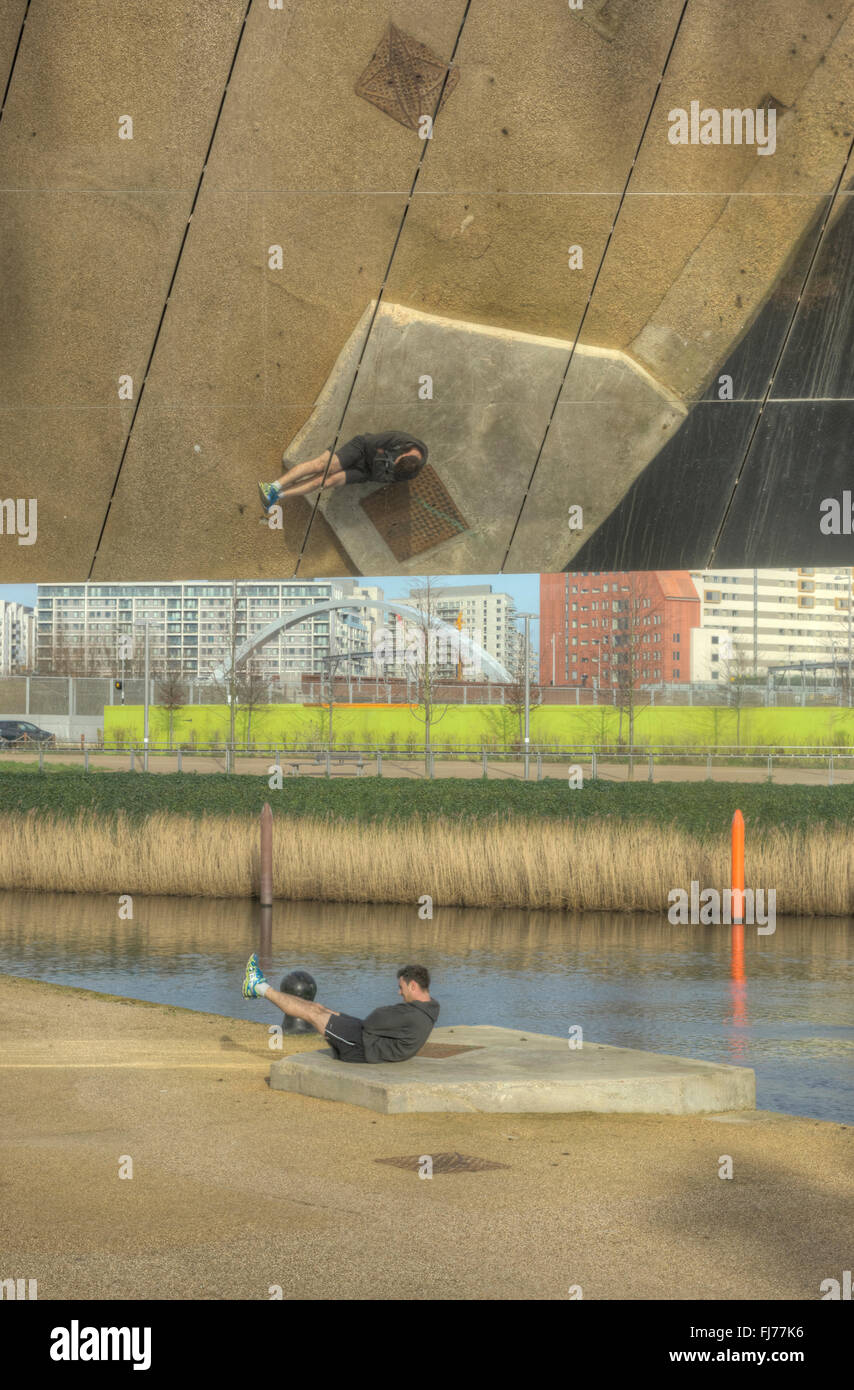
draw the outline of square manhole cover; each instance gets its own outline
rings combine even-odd
[[[479,1172],[489,1170],[508,1169],[509,1165],[454,1152],[428,1155],[418,1155],[376,1159],[376,1163],[399,1167],[408,1170],[417,1171],[421,1166],[425,1157],[430,1157],[433,1173]]]
[[[443,82],[448,74],[441,102],[442,107],[459,80],[459,70],[449,68],[442,58],[427,46],[390,23],[368,66],[358,79],[355,90],[358,95],[407,128],[418,130],[422,116],[435,117]]]
[[[360,505],[397,560],[404,561],[468,530],[468,524],[454,503],[432,466],[428,462],[413,481],[406,483],[391,483],[379,489],[363,500]]]
[[[415,1056],[434,1059],[442,1059],[451,1057],[455,1055],[476,1050],[483,1050],[482,1045],[462,1045],[435,1043],[427,1042]]]

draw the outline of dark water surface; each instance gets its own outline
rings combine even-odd
[[[416,908],[278,903],[272,913],[272,961],[264,950],[263,963],[275,985],[290,968],[303,967],[317,978],[319,1002],[362,1017],[379,1004],[397,1002],[395,968],[414,960],[427,965],[433,976],[432,991],[441,1004],[440,1025],[491,1024],[566,1036],[569,1027],[580,1024],[588,1041],[751,1066],[756,1071],[758,1107],[854,1123],[854,922],[846,919],[780,919],[771,937],[746,926],[740,948],[730,927],[674,927],[657,917],[437,908],[433,921],[419,921]],[[282,1018],[273,1006],[240,995],[245,960],[260,944],[260,909],[249,901],[136,897],[131,920],[120,920],[115,896],[0,893],[0,972],[268,1023]]]

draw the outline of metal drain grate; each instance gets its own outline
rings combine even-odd
[[[427,1042],[415,1056],[436,1059],[442,1059],[475,1050],[483,1050],[483,1045],[458,1045]]]
[[[356,94],[375,106],[396,121],[410,129],[418,130],[420,117],[434,115],[441,87],[450,67],[432,50],[391,23],[368,66],[358,79],[355,88]],[[459,80],[459,70],[452,69],[448,78],[442,98],[440,110]]]
[[[433,468],[428,463],[412,482],[387,484],[363,500],[360,505],[397,560],[404,561],[468,530],[468,524],[458,509]]]
[[[507,1164],[499,1163],[476,1157],[453,1152],[428,1155],[432,1161],[432,1173],[479,1172],[483,1171],[510,1168]],[[399,1167],[408,1170],[418,1171],[426,1154],[393,1158],[375,1159],[376,1163]]]

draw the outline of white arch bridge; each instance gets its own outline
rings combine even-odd
[[[414,607],[390,601],[361,598],[355,600],[351,598],[310,605],[294,613],[282,615],[243,643],[236,650],[233,664],[236,668],[275,635],[313,618],[340,610],[376,609],[388,612],[417,624],[419,628],[447,637],[458,651],[460,660],[466,665],[477,669],[490,680],[510,683],[511,677],[504,665],[456,627],[441,619],[429,618]],[[231,672],[231,662],[216,669],[214,674],[216,681],[222,681]]]

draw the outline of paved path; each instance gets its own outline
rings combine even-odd
[[[829,769],[826,761],[822,767],[790,767],[780,763],[774,763],[772,781],[782,785],[828,785]],[[721,764],[713,767],[711,779],[717,782],[754,783],[768,781],[767,762],[751,767]],[[705,781],[708,776],[705,764],[675,764],[655,762],[654,781]],[[384,756],[383,777],[423,780],[427,777],[424,760]],[[482,761],[437,761],[434,766],[434,778],[480,779],[483,774]],[[224,757],[183,755],[182,770],[187,773],[222,773],[226,770]],[[267,777],[274,762],[273,755],[260,757],[237,756],[234,770],[240,774]],[[89,760],[90,770],[129,771],[129,754],[99,754],[92,751]],[[497,780],[524,780],[524,762],[488,762],[488,777]],[[355,762],[331,763],[331,774],[333,778],[376,775],[376,759],[366,759],[361,775]],[[629,781],[628,765],[599,760],[597,772],[600,779],[610,781]],[[153,773],[174,773],[178,771],[177,757],[164,754],[149,757],[149,771]],[[543,777],[566,781],[571,763],[567,759],[561,762],[543,762]],[[68,754],[47,754],[44,761],[83,770],[83,755],[75,752]],[[849,759],[846,767],[833,767],[833,784],[854,784],[854,759]],[[299,775],[325,778],[325,763],[300,761]],[[637,758],[631,780],[643,782],[648,780],[648,764],[646,758]],[[283,753],[280,758],[283,775],[288,778],[294,772],[288,756]],[[592,776],[590,761],[580,760],[584,780]],[[536,758],[531,757],[528,780],[535,781],[537,776]],[[135,771],[142,772],[142,754],[135,757]]]
[[[820,1282],[850,1267],[850,1232],[854,1224],[854,1129],[771,1114],[710,1117],[388,1115],[269,1090],[268,1006],[259,1005],[258,1025],[0,976],[0,1164],[4,1185],[0,1277],[38,1278],[39,1298],[266,1299],[277,1284],[287,1299],[562,1299],[578,1284],[587,1299],[818,1299]],[[429,1181],[375,1159],[455,1151],[509,1165],[492,1171],[436,1175]],[[717,1177],[720,1155],[734,1158],[734,1180]],[[133,1158],[134,1178],[118,1179],[121,1155]],[[319,1045],[314,1037],[288,1046],[303,1051]]]

